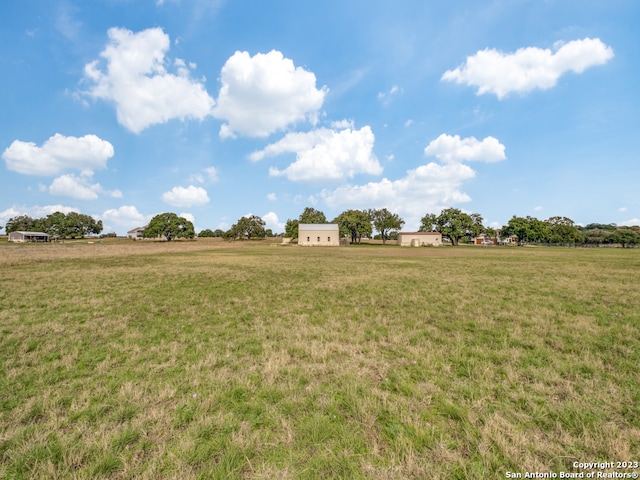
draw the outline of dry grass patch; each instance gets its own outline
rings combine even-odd
[[[10,478],[274,478],[494,478],[508,471],[569,470],[573,461],[620,459],[640,450],[640,389],[637,378],[640,319],[640,293],[632,279],[640,264],[636,250],[433,248],[414,249],[374,246],[339,248],[268,247],[269,242],[197,242],[176,243],[117,243],[0,247],[0,264],[4,266],[0,319],[0,474]]]

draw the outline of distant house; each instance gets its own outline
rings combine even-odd
[[[517,235],[510,235],[512,236],[504,237],[505,238],[499,237],[497,242],[501,245],[517,245],[519,244]]]
[[[131,230],[127,232],[127,238],[138,240],[143,238],[144,232],[146,226],[142,227],[138,227]]]
[[[42,232],[33,232],[19,231],[9,232],[8,241],[18,243],[35,242],[50,242],[50,235]]]
[[[298,245],[307,246],[340,246],[339,230],[339,226],[336,224],[299,224],[298,229]]]
[[[498,245],[498,238],[496,237],[491,237],[488,235],[484,234],[480,234],[480,235],[474,238],[474,242],[472,242],[476,245]]]
[[[441,246],[443,242],[442,239],[442,234],[439,232],[398,232],[398,245],[403,246]]]

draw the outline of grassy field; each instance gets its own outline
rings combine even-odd
[[[640,249],[479,248],[475,247],[410,248],[371,246],[332,248],[275,247],[268,242],[215,242],[153,243],[112,240],[101,244],[23,245],[0,243],[0,478],[49,479],[97,478],[188,479],[406,479],[505,478],[508,472],[574,471],[573,462],[640,460]]]

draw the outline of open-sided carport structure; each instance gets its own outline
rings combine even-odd
[[[36,242],[50,242],[50,235],[46,233],[39,232],[15,231],[9,233],[8,241],[13,242],[19,243]]]

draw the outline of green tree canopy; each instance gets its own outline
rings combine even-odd
[[[371,217],[367,211],[359,210],[348,210],[343,212],[333,220],[333,223],[338,223],[341,234],[351,236],[351,243],[360,242],[362,236],[370,236],[372,232]]]
[[[9,219],[6,224],[5,228],[5,232],[8,234],[12,232],[19,231],[35,231],[35,223],[34,219],[29,216],[25,215],[21,215]]]
[[[96,221],[93,217],[75,212],[70,212],[67,214],[57,211],[44,218],[33,219],[25,215],[12,218],[8,220],[6,227],[6,232],[9,233],[15,231],[40,231],[63,238],[68,237],[74,238],[92,234],[100,234],[104,228],[101,220]]]
[[[183,217],[178,217],[175,213],[167,212],[153,217],[144,231],[143,236],[146,238],[160,238],[164,237],[168,241],[178,238],[183,238],[194,239],[195,233],[193,223]]]
[[[583,227],[576,227],[581,231],[598,229],[601,230],[611,231],[615,231],[617,227],[615,223],[608,224],[594,223],[590,223]]]
[[[550,243],[571,244],[581,243],[585,240],[583,236],[570,218],[565,217],[555,216],[544,221],[548,224],[548,234],[549,232],[548,240]]]
[[[427,213],[421,220],[421,225],[418,231],[421,232],[432,232],[437,231],[438,225],[437,221],[437,217],[435,214]]]
[[[476,213],[470,215],[463,212],[459,209],[453,208],[443,209],[435,222],[437,229],[442,235],[450,240],[453,246],[457,246],[460,239],[466,236],[477,236],[485,231],[482,225],[483,219],[481,215]],[[427,220],[432,221],[430,217]]]
[[[497,236],[497,230],[491,227],[485,227],[483,233],[489,237],[490,238],[498,237]]]
[[[389,237],[389,233],[394,230],[397,231],[401,229],[405,222],[399,215],[391,212],[385,208],[381,209],[373,209],[368,212],[375,228],[380,234],[384,245]]]
[[[306,224],[322,224],[327,223],[327,221],[324,213],[311,207],[306,207],[303,212],[299,217],[299,223]]]
[[[516,236],[518,240],[518,244],[521,245],[526,242],[546,242],[549,238],[549,224],[530,216],[524,217],[518,217],[514,215],[509,221],[507,225],[502,227],[501,232],[501,237]]]
[[[69,212],[66,216],[64,221],[65,225],[65,232],[64,236],[73,238],[86,236],[84,235],[100,234],[104,228],[101,220],[97,221],[90,216],[74,212]]]
[[[483,233],[486,233],[486,229],[483,224],[483,218],[480,214],[476,213],[472,213],[470,216],[472,220],[472,224],[468,232],[470,236],[475,237],[479,236]]]
[[[254,238],[264,238],[266,234],[265,228],[266,222],[261,218],[255,215],[243,216],[233,225],[226,235],[229,238],[245,238],[249,239]]]
[[[609,238],[613,231],[606,229],[595,228],[587,230],[583,230],[582,233],[585,244],[590,245],[596,245],[598,246],[602,244],[609,243]]]
[[[63,213],[58,211],[48,215],[42,222],[44,231],[52,235],[56,235],[64,239],[67,235],[67,228],[66,215]]]
[[[620,244],[623,248],[630,247],[634,246],[640,243],[640,228],[636,227],[618,227],[615,231],[610,233],[606,239],[606,243],[615,244]]]
[[[198,235],[199,238],[210,238],[215,237],[215,232],[210,229],[203,229]]]
[[[288,238],[294,239],[298,237],[298,230],[299,220],[295,219],[288,219],[285,225],[285,234],[284,236]]]

